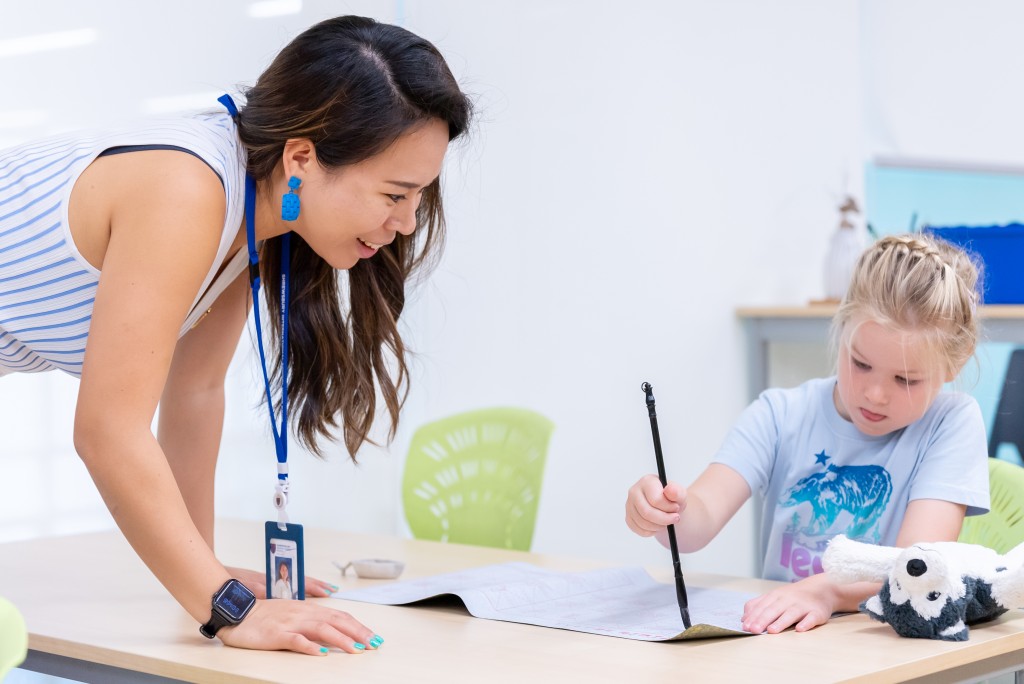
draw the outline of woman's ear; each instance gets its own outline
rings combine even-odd
[[[312,141],[306,138],[288,139],[283,147],[282,158],[283,169],[286,179],[295,176],[302,178],[308,176],[309,172],[317,163],[315,147]]]

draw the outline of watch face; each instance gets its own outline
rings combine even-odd
[[[242,619],[255,602],[255,596],[240,582],[236,580],[230,580],[215,597],[214,604],[224,612],[225,616],[236,622]]]

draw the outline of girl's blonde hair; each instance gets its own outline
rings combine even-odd
[[[861,322],[872,321],[890,329],[922,334],[943,367],[942,372],[949,377],[956,376],[974,353],[979,339],[977,308],[980,302],[979,287],[981,267],[961,248],[924,233],[918,234],[886,236],[865,251],[858,261],[849,287],[832,322],[832,347],[837,351],[840,344],[849,344],[854,330]]]

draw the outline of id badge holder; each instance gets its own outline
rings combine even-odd
[[[287,523],[284,530],[277,521],[266,521],[265,526],[265,544],[267,591],[267,598],[282,599],[305,600],[304,576],[304,553],[302,524]]]
[[[290,232],[281,237],[281,355],[282,360],[281,375],[280,427],[277,421],[264,349],[258,294],[260,287],[259,258],[255,241],[256,183],[250,173],[245,176],[245,219],[246,239],[249,256],[249,274],[257,339],[267,404],[274,438],[278,470],[273,504],[278,511],[278,520],[265,522],[266,594],[268,599],[305,600],[303,534],[301,525],[289,522],[286,510],[289,484],[287,458],[288,424],[288,363],[290,276]],[[234,117],[237,111],[229,96],[219,99]]]

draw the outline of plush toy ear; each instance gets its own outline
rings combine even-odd
[[[831,540],[822,558],[823,567],[838,583],[847,583],[861,581],[882,581],[887,578],[891,567],[903,549],[863,543],[850,540],[844,535],[838,535]]]
[[[862,611],[868,614],[876,619],[884,621],[882,604],[879,595],[875,595],[861,603],[860,607]]]

